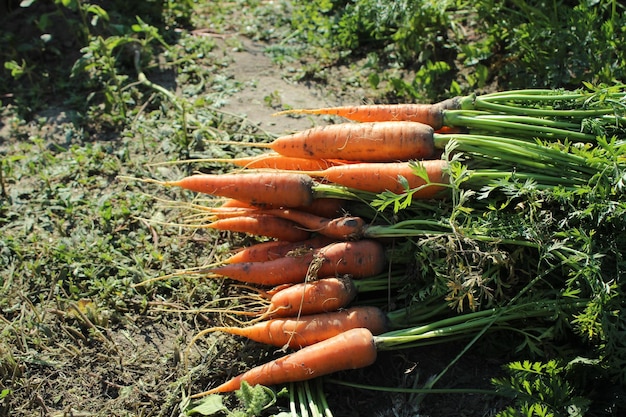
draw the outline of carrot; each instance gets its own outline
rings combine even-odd
[[[249,385],[275,385],[290,382],[303,381],[340,371],[365,367],[375,363],[377,356],[377,349],[373,333],[366,328],[358,328],[349,330],[326,340],[314,344],[270,362],[251,369],[208,391],[191,395],[190,398],[198,398],[209,394],[234,391],[240,388],[242,381],[246,381]]]
[[[292,221],[278,217],[269,215],[250,215],[248,216],[239,216],[221,219],[212,222],[206,225],[207,228],[228,231],[245,233],[258,236],[269,237],[291,242],[298,242],[306,239],[310,237],[310,233],[300,227]]]
[[[406,179],[410,189],[425,187],[415,194],[415,198],[431,198],[444,189],[443,184],[448,182],[444,170],[447,166],[447,161],[436,159],[418,162],[425,168],[431,185],[427,185],[426,181],[419,176],[415,175],[414,169],[415,163],[411,162],[379,163],[360,163],[334,167],[324,170],[307,172],[310,176],[320,177],[329,182],[364,191],[379,193],[387,190],[398,194],[406,191],[399,177]]]
[[[315,251],[307,252],[298,256],[289,256],[266,262],[247,262],[224,265],[219,267],[206,269],[206,272],[232,279],[237,281],[266,286],[274,286],[283,284],[304,282],[307,277],[331,276],[348,274],[356,278],[360,278],[381,273],[384,269],[386,261],[384,248],[379,242],[372,240],[362,240],[351,242],[339,242],[328,245]]]
[[[357,296],[357,289],[351,278],[346,276],[342,277],[332,277],[319,279],[292,285],[275,292],[270,299],[270,304],[262,317],[290,317],[300,315],[307,315],[333,311],[346,307]]]
[[[246,327],[215,327],[204,330],[197,334],[190,343],[190,346],[201,337],[208,333],[218,331],[244,337],[257,342],[281,348],[287,346],[293,349],[299,349],[323,341],[353,328],[366,328],[374,335],[379,335],[389,330],[388,320],[383,311],[376,307],[364,306],[339,311],[294,317],[272,319],[256,323]]]
[[[345,106],[316,109],[294,109],[278,112],[273,115],[296,114],[334,115],[343,117],[350,120],[361,122],[404,121],[408,121],[424,123],[429,125],[436,129],[440,129],[443,125],[445,110],[459,110],[461,104],[459,98],[455,97],[435,104],[385,104],[353,106]]]
[[[305,158],[326,159],[338,158],[349,161],[384,162],[402,160],[430,158],[434,151],[434,132],[433,128],[425,124],[414,122],[389,122],[353,123],[347,123],[315,127],[289,135],[280,137],[268,144],[253,144],[257,146],[268,147],[282,155]]]
[[[334,218],[328,218],[319,216],[296,209],[261,209],[257,210],[244,208],[240,209],[227,207],[227,208],[218,207],[207,209],[212,215],[219,219],[243,216],[267,216],[281,218],[292,222],[302,227],[303,230],[314,232],[338,240],[357,240],[363,236],[367,227],[366,223],[362,218],[354,216],[345,216]]]
[[[296,208],[296,209],[322,217],[326,217],[331,218],[343,215],[347,210],[347,206],[346,201],[338,198],[326,198],[322,197],[320,198],[316,198],[310,205]]]
[[[177,181],[167,181],[145,180],[165,186],[178,186],[196,192],[232,198],[258,206],[293,207],[306,206],[312,203],[314,196],[312,179],[307,175],[295,173],[287,173],[283,175],[276,175],[276,173],[251,173],[247,174],[201,174],[189,176]]]
[[[236,253],[225,260],[224,263],[257,262],[261,262],[268,261],[282,257],[287,256],[290,252],[317,249],[330,244],[334,242],[334,240],[325,236],[320,235],[316,235],[308,239],[296,242],[282,241],[270,241],[258,243],[246,248],[241,249]]]
[[[363,218],[352,216],[346,216],[335,218],[328,218],[319,216],[294,209],[270,209],[261,211],[262,213],[290,220],[298,224],[308,231],[315,232],[325,236],[339,240],[357,240],[363,236],[367,225]]]
[[[275,153],[267,153],[254,156],[229,159],[222,159],[218,158],[212,159],[204,159],[200,161],[213,162],[219,162],[230,163],[248,169],[268,169],[291,170],[308,170],[325,169],[331,166],[342,164],[342,162],[337,160],[323,159],[318,159],[291,157]]]
[[[311,204],[304,206],[295,207],[296,209],[323,217],[335,217],[344,214],[347,209],[347,203],[345,199],[321,197],[319,198],[315,198]],[[232,208],[238,208],[257,209],[260,207],[234,199],[229,199],[219,206],[221,209]]]

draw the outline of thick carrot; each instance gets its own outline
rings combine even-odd
[[[277,259],[286,256],[291,252],[302,251],[317,249],[330,244],[334,242],[334,240],[325,236],[320,235],[316,235],[308,239],[302,241],[294,242],[276,240],[258,243],[240,250],[225,260],[224,263],[257,262],[262,262]]]
[[[312,203],[314,197],[312,180],[308,175],[293,173],[287,173],[281,176],[274,173],[243,173],[238,174],[201,174],[189,176],[177,181],[150,181],[166,186],[178,186],[196,192],[232,198],[258,206],[291,207],[306,206]]]
[[[341,277],[332,277],[319,279],[295,284],[280,290],[273,294],[270,299],[270,304],[265,312],[260,316],[267,317],[289,317],[314,314],[333,311],[346,307],[357,296],[357,289],[351,278],[347,276]]]
[[[294,317],[272,319],[244,327],[217,327],[206,329],[196,335],[190,344],[194,343],[198,338],[210,332],[219,331],[244,337],[257,342],[281,348],[287,346],[293,349],[299,349],[323,341],[353,328],[367,328],[374,335],[379,335],[389,330],[388,320],[383,311],[376,307],[368,306],[350,308],[340,311]]]
[[[455,97],[435,104],[387,104],[333,107],[329,108],[311,109],[293,109],[275,113],[275,115],[294,114],[303,114],[334,115],[343,117],[350,120],[361,122],[404,121],[408,121],[424,123],[429,125],[436,129],[440,129],[443,125],[445,110],[459,110],[461,105],[459,98]]]
[[[365,367],[375,363],[377,356],[377,349],[373,333],[364,327],[350,330],[292,353],[270,362],[256,367],[210,390],[189,396],[193,399],[214,393],[229,392],[239,389],[243,380],[252,385],[275,385],[290,382],[303,381],[340,371]]]
[[[344,215],[347,210],[347,204],[346,200],[335,198],[325,198],[316,198],[310,205],[302,207],[297,207],[296,209],[322,217],[326,217],[331,218]]]
[[[306,239],[310,237],[310,233],[300,227],[295,222],[282,218],[270,215],[260,215],[256,215],[238,216],[221,219],[211,222],[205,227],[219,230],[244,233],[264,237],[269,237],[285,241],[294,242],[298,242]]]
[[[419,162],[425,169],[431,184],[426,186],[426,181],[414,173],[415,163],[409,162],[379,163],[360,163],[328,168],[328,169],[316,172],[306,172],[312,176],[322,178],[329,182],[364,191],[379,193],[388,190],[395,193],[401,193],[406,190],[398,177],[402,177],[407,180],[409,188],[413,189],[424,186],[424,188],[415,194],[415,198],[432,198],[445,188],[444,184],[448,182],[447,176],[444,170],[447,166],[447,162],[439,159],[425,160]]]
[[[272,142],[264,145],[283,155],[295,157],[322,159],[327,159],[337,158],[350,161],[383,162],[402,160],[430,158],[434,152],[434,132],[433,128],[425,124],[414,122],[373,122],[369,123],[346,123],[316,127],[278,138]]]
[[[206,272],[232,279],[237,281],[266,286],[273,286],[292,283],[304,282],[307,277],[324,277],[348,274],[355,278],[360,278],[375,275],[382,272],[385,268],[386,260],[384,247],[379,242],[372,240],[360,240],[352,242],[339,242],[331,244],[315,251],[310,251],[298,256],[289,256],[266,262],[248,262],[224,265],[219,267],[207,269]]]

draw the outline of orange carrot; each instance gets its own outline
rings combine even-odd
[[[345,216],[334,218],[321,217],[307,212],[295,209],[254,209],[223,207],[207,208],[208,212],[218,219],[225,219],[242,216],[272,216],[288,220],[298,225],[304,230],[317,233],[338,240],[357,240],[363,236],[367,227],[366,223],[362,218],[354,216]]]
[[[388,104],[348,106],[314,109],[295,109],[283,111],[274,114],[274,115],[295,114],[303,114],[334,115],[343,117],[350,120],[361,122],[404,121],[408,121],[424,123],[431,126],[435,129],[439,129],[443,126],[445,110],[455,110],[460,109],[460,102],[458,98],[453,98],[434,104]]]
[[[330,217],[330,218],[339,216],[345,213],[347,206],[347,202],[348,201],[336,198],[326,198],[323,197],[319,198],[315,198],[312,203],[306,206],[295,207],[296,209],[323,217]],[[241,208],[258,209],[259,207],[240,201],[233,199],[228,199],[219,207],[223,209],[228,208]]]
[[[367,224],[362,218],[353,216],[347,216],[335,218],[326,218],[294,209],[270,209],[261,211],[262,213],[290,220],[298,224],[308,231],[315,232],[334,239],[341,240],[355,240],[361,238],[364,234]]]
[[[223,162],[230,163],[244,168],[253,169],[268,169],[291,170],[314,170],[325,169],[331,166],[342,164],[340,161],[327,159],[318,159],[291,157],[275,153],[269,153],[249,157],[245,157],[230,159],[208,159],[205,161]]]
[[[229,392],[239,389],[243,380],[252,385],[275,385],[290,382],[303,381],[340,371],[365,367],[374,363],[377,357],[377,349],[374,336],[368,329],[362,328],[348,330],[326,340],[314,344],[270,362],[256,367],[210,390],[189,396],[193,399],[214,393]]]
[[[260,316],[267,317],[289,317],[314,314],[333,311],[346,307],[357,296],[357,290],[351,278],[345,276],[343,277],[333,277],[318,279],[292,285],[278,291],[271,296],[270,303],[266,311]]]
[[[264,145],[283,155],[295,157],[320,159],[330,158],[337,158],[350,161],[383,162],[414,159],[422,159],[431,157],[434,152],[434,132],[433,128],[425,124],[414,122],[373,122],[369,123],[348,123],[314,127],[310,129],[278,138],[272,142]]]
[[[389,330],[388,320],[383,311],[376,307],[364,306],[366,307],[355,307],[340,311],[295,317],[272,319],[256,323],[246,327],[215,327],[203,330],[193,338],[191,345],[200,337],[210,332],[219,331],[244,337],[257,342],[281,348],[287,346],[293,349],[299,349],[323,341],[353,328],[366,328],[374,335],[378,335]]]
[[[364,191],[379,193],[388,190],[395,193],[401,193],[405,191],[404,187],[398,178],[403,177],[407,180],[410,189],[426,186],[414,195],[417,198],[432,198],[446,187],[441,185],[447,183],[447,177],[444,170],[447,166],[447,161],[435,159],[421,161],[420,163],[426,170],[431,185],[425,186],[426,182],[420,177],[414,174],[412,162],[379,163],[360,163],[334,167],[316,172],[306,172],[312,176],[320,177],[329,182]]]
[[[269,215],[250,215],[246,216],[239,216],[221,219],[212,222],[206,225],[207,228],[235,232],[245,233],[258,236],[275,238],[280,240],[292,242],[298,242],[306,239],[310,237],[310,232],[304,230],[292,221],[278,217]]]
[[[347,204],[346,200],[335,198],[316,198],[309,206],[297,207],[296,209],[322,217],[326,217],[331,218],[343,215],[347,210]]]
[[[236,253],[225,260],[224,263],[257,262],[261,262],[273,260],[282,257],[287,256],[290,252],[303,251],[314,249],[318,249],[334,242],[334,240],[325,236],[320,235],[316,235],[308,239],[296,242],[280,241],[270,241],[258,243],[240,250]]]
[[[192,191],[225,197],[232,198],[259,206],[290,207],[306,206],[312,203],[314,197],[312,180],[308,175],[293,173],[289,173],[282,175],[276,175],[276,173],[249,173],[245,174],[201,174],[189,176],[177,181],[150,181],[166,186],[178,186]]]
[[[283,284],[304,282],[307,276],[331,276],[348,274],[356,278],[360,278],[378,274],[384,270],[386,260],[384,248],[379,242],[372,240],[360,240],[352,242],[339,242],[331,244],[315,251],[307,252],[298,256],[289,256],[266,262],[246,262],[226,265],[206,270],[206,272],[229,278],[237,281],[266,286],[274,286]]]

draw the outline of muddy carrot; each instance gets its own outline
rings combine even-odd
[[[264,286],[274,286],[283,284],[304,282],[307,277],[324,277],[348,274],[356,278],[361,278],[378,274],[384,270],[386,262],[384,247],[379,242],[372,240],[360,240],[352,242],[337,242],[314,251],[308,252],[298,256],[289,256],[266,262],[248,262],[224,265],[219,267],[207,269],[207,273],[229,278],[237,281]]]
[[[308,239],[302,241],[294,242],[283,241],[277,240],[257,243],[251,246],[241,249],[224,261],[224,263],[257,262],[269,261],[283,257],[288,256],[290,252],[299,252],[308,251],[326,246],[334,242],[335,240],[321,235],[316,235]]]
[[[419,122],[427,124],[431,126],[435,129],[439,129],[443,126],[444,114],[445,110],[455,110],[460,109],[461,104],[458,98],[453,98],[434,104],[383,104],[335,107],[314,109],[296,109],[288,110],[276,113],[273,115],[300,114],[335,115],[351,120],[361,122],[405,121]]]
[[[203,330],[194,337],[190,344],[191,345],[202,336],[212,332],[219,331],[244,337],[257,342],[281,348],[287,346],[293,349],[299,349],[323,341],[353,328],[367,328],[374,336],[389,331],[388,319],[383,311],[376,307],[368,306],[348,308],[344,310],[325,313],[273,319],[258,322],[246,327],[215,327]]]
[[[287,173],[280,175],[273,173],[242,173],[238,174],[201,174],[189,176],[177,181],[142,180],[146,182],[156,183],[165,186],[176,186],[196,192],[231,198],[258,206],[291,207],[306,206],[312,203],[314,198],[312,179],[307,175],[295,173]]]
[[[235,391],[240,388],[242,381],[246,381],[249,385],[275,385],[289,382],[302,381],[344,370],[356,369],[368,366],[374,363],[377,357],[377,349],[374,336],[368,329],[358,328],[347,331],[318,343],[314,344],[270,362],[256,367],[210,390],[189,396],[193,399],[215,393]]]

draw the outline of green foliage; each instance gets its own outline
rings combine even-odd
[[[132,55],[123,45],[135,44],[140,47],[144,63],[153,57],[152,41],[157,40],[161,46],[166,46],[164,26],[187,23],[193,6],[191,1],[174,2],[159,0],[136,2],[115,1],[102,5],[76,0],[57,0],[50,2],[32,0],[23,2],[0,19],[4,29],[2,36],[3,46],[0,57],[4,64],[0,71],[0,79],[12,93],[23,115],[37,109],[51,97],[67,97],[67,103],[84,109],[84,95],[94,92],[92,110],[103,102],[115,125],[125,118],[128,104],[136,100],[132,92],[122,91],[128,76],[128,62],[132,63]],[[101,115],[93,112],[90,117],[94,120]],[[86,72],[79,77],[75,76],[81,70]],[[25,77],[28,83],[18,82]],[[71,73],[74,77],[68,82]]]
[[[243,381],[239,390],[234,393],[239,401],[239,405],[230,409],[223,404],[223,397],[218,394],[209,395],[190,406],[186,411],[186,415],[201,415],[205,416],[224,415],[228,417],[253,417],[262,415],[263,411],[274,405],[276,401],[276,394],[270,389],[262,385],[250,386],[247,382]]]
[[[500,45],[504,53],[501,62],[503,67],[498,69],[508,85],[516,87],[550,87],[579,86],[584,80],[596,83],[609,83],[615,80],[623,80],[626,75],[623,70],[626,57],[622,48],[616,46],[625,41],[626,32],[624,30],[624,5],[614,0],[563,2],[555,2],[549,7],[545,7],[545,2],[536,0],[518,1],[485,1],[477,2],[479,15],[484,18],[484,30],[496,39],[496,43]]]
[[[580,417],[585,416],[590,404],[590,400],[577,394],[575,388],[566,380],[566,369],[556,361],[552,360],[545,363],[527,361],[510,363],[505,367],[511,377],[494,379],[493,383],[501,394],[515,398],[515,404],[498,413],[497,417]]]

